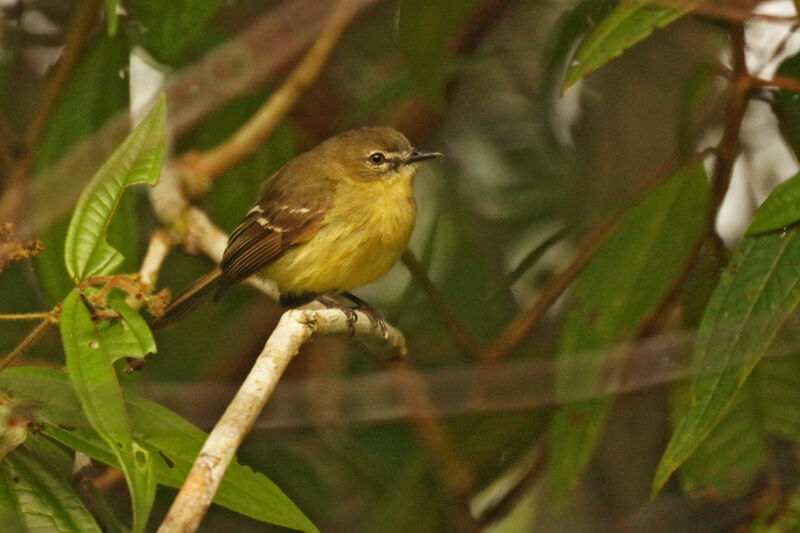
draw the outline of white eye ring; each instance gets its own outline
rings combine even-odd
[[[384,163],[386,159],[384,154],[380,152],[374,152],[368,156],[369,161],[374,165],[380,165]]]

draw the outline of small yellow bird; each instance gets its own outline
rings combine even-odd
[[[232,233],[219,266],[195,282],[173,301],[153,325],[157,327],[168,325],[184,317],[202,301],[203,297],[213,293],[215,302],[231,286],[253,275],[262,276],[274,280],[280,291],[280,303],[287,307],[296,307],[316,299],[326,306],[343,309],[347,313],[351,328],[356,319],[354,309],[364,311],[381,329],[386,337],[386,325],[375,308],[348,292],[384,276],[397,261],[407,246],[416,220],[416,205],[413,193],[413,180],[420,162],[443,156],[438,152],[424,152],[414,149],[402,133],[387,127],[364,127],[339,134],[289,161],[264,184],[258,201]],[[329,297],[339,293],[354,303],[355,307],[343,307]]]

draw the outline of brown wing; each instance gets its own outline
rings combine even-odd
[[[221,274],[216,286],[214,300],[218,299],[228,288],[256,273],[293,247],[310,239],[319,228],[332,197],[334,185],[324,177],[298,180],[294,165],[289,164],[269,180],[262,190],[260,200],[232,233],[220,264]]]

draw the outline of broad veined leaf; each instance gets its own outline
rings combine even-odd
[[[780,230],[795,223],[800,220],[800,173],[787,181],[777,186],[757,210],[747,230],[747,235],[751,235]]]
[[[45,423],[44,433],[69,446],[106,463],[119,466],[118,461],[107,444],[89,425],[83,413],[78,399],[65,374],[55,370],[36,367],[14,367],[0,373],[0,389],[12,393],[20,401],[32,402],[37,417]],[[141,446],[150,451],[155,476],[158,483],[173,487],[181,486],[208,435],[170,410],[128,391],[124,391],[124,399],[133,430],[133,438]],[[311,533],[318,530],[278,487],[265,476],[234,461],[226,473],[214,501],[218,504],[255,519]]]
[[[123,262],[124,257],[106,241],[105,231],[121,195],[126,188],[137,183],[155,184],[159,176],[164,153],[166,125],[166,105],[163,93],[149,114],[109,158],[92,179],[79,199],[68,228],[65,247],[65,261],[68,273],[76,282],[95,276],[109,273]]]
[[[612,237],[604,244],[577,279],[570,293],[572,305],[564,327],[559,355],[562,370],[557,377],[557,391],[561,401],[570,401],[583,395],[600,393],[615,380],[620,370],[620,357],[604,357],[614,355],[610,348],[617,343],[632,338],[649,315],[657,310],[685,268],[706,226],[710,201],[709,187],[701,164],[694,163],[679,170],[626,213]],[[554,503],[561,506],[568,499],[592,453],[612,400],[609,396],[569,403],[554,417],[551,435],[551,484]]]
[[[125,474],[132,500],[134,521],[133,532],[140,532],[144,530],[155,495],[156,482],[153,473],[150,453],[133,441],[131,427],[121,390],[110,355],[105,345],[103,337],[82,300],[81,293],[75,289],[66,298],[63,305],[60,322],[61,334],[69,377],[89,422],[112,451],[120,468]]]
[[[793,328],[784,328],[778,336],[787,341],[786,350],[778,339],[770,352],[771,357],[765,357],[756,367],[751,376],[734,396],[730,406],[709,435],[679,469],[680,478],[685,490],[691,495],[698,494],[724,501],[741,496],[753,490],[753,485],[773,448],[769,440],[775,437],[800,441],[800,376],[800,355],[794,349],[797,331],[796,324]],[[690,383],[681,384],[673,410],[678,416],[686,412],[690,401]]]
[[[767,444],[768,434],[761,417],[762,413],[759,402],[759,393],[752,384],[747,383],[739,392],[723,418],[697,450],[681,467],[679,473],[682,487],[689,496],[701,496],[724,501],[741,496],[752,490],[752,482],[767,458],[768,452]],[[672,405],[672,411],[677,416],[684,413],[690,401],[690,383],[680,383]]]
[[[41,437],[32,436],[24,444],[7,455],[0,465],[0,523],[4,533],[50,532],[59,533],[98,533],[102,531],[75,491],[71,478],[71,461],[69,456],[57,446]]]
[[[88,151],[86,139],[106,124],[112,122],[111,117],[124,113],[128,103],[129,81],[125,75],[130,55],[130,46],[122,33],[111,39],[104,33],[99,33],[83,56],[63,91],[37,151],[35,176],[31,185],[32,203],[32,219],[53,221],[36,229],[48,252],[38,256],[35,266],[45,290],[53,303],[62,301],[74,285],[64,267],[64,247],[70,214],[89,179],[115,147],[124,140],[127,132],[103,135],[103,145],[91,147],[91,157],[76,157],[80,163],[73,168],[59,172],[52,172],[62,161],[63,157],[72,158],[72,152]],[[138,229],[131,200],[136,200],[131,195],[124,197],[108,230],[108,239],[135,265],[135,239]]]
[[[568,68],[563,85],[563,91],[590,73],[598,69],[650,35],[655,29],[665,27],[697,6],[702,0],[678,0],[666,3],[651,3],[632,0],[623,0],[606,18],[601,21],[579,46]]]
[[[691,402],[674,432],[655,474],[653,490],[658,491],[670,477],[708,436],[728,408],[734,396],[748,378],[755,366],[773,343],[779,330],[800,301],[800,279],[797,275],[797,265],[800,261],[800,229],[792,228],[783,233],[773,233],[743,238],[734,251],[732,258],[712,296],[700,326],[693,354]]]

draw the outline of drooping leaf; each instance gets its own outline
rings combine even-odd
[[[755,366],[773,343],[779,330],[800,300],[800,280],[797,275],[797,265],[800,260],[800,230],[793,228],[784,233],[773,233],[743,238],[734,251],[733,256],[714,293],[702,320],[694,350],[692,365],[693,373],[691,401],[673,434],[656,472],[652,489],[657,492],[670,477],[708,436],[728,408],[735,394],[747,379]]]
[[[611,385],[620,370],[619,357],[609,357],[602,365],[594,359],[616,343],[631,339],[646,318],[657,309],[685,268],[706,224],[710,195],[705,172],[698,162],[681,169],[627,212],[614,234],[599,250],[577,279],[570,294],[573,306],[567,317],[562,336],[559,358],[564,370],[557,377],[558,397],[566,401],[602,391],[605,385]],[[569,403],[555,415],[551,435],[551,486],[555,505],[566,503],[594,449],[612,399],[601,397],[594,399]]]
[[[132,0],[129,5],[133,23],[132,28],[136,41],[158,60],[167,63],[173,63],[177,61],[187,46],[191,45],[205,30],[208,23],[222,4],[222,0],[174,0],[167,2],[156,0]]]
[[[149,114],[110,157],[88,184],[77,204],[68,228],[65,247],[65,261],[68,272],[73,279],[80,281],[101,274],[107,274],[122,263],[124,257],[106,241],[106,229],[122,193],[128,187],[137,183],[155,184],[159,176],[164,153],[166,129],[166,105],[163,93]]]
[[[757,210],[747,230],[747,235],[754,235],[771,231],[777,231],[796,223],[800,220],[800,173],[787,181],[777,186]]]
[[[14,367],[0,373],[0,389],[12,393],[20,401],[30,401],[35,407],[35,413],[45,424],[44,433],[69,446],[111,465],[120,466],[118,461],[107,444],[90,426],[83,413],[78,399],[65,374],[55,370],[36,367]],[[128,391],[124,391],[124,400],[133,430],[133,439],[150,453],[157,483],[173,487],[181,486],[208,435],[170,410]],[[255,519],[311,533],[316,532],[316,528],[278,487],[265,476],[234,461],[226,473],[214,501],[218,504]]]
[[[102,531],[75,491],[70,474],[71,462],[69,456],[55,445],[41,437],[31,436],[26,443],[6,456],[0,465],[0,523],[4,533],[46,532],[63,533],[98,533]]]
[[[117,463],[125,474],[131,496],[134,520],[133,531],[140,532],[144,530],[155,495],[156,484],[152,469],[152,458],[149,452],[133,441],[131,427],[121,389],[109,354],[97,325],[92,321],[91,314],[82,301],[80,292],[74,289],[64,301],[60,322],[61,334],[69,377],[89,422],[113,453]]]
[[[642,2],[631,0],[623,0],[583,41],[576,52],[568,68],[563,85],[563,91],[590,73],[598,69],[650,35],[655,29],[667,26],[699,4],[701,0],[680,0],[666,4]]]

